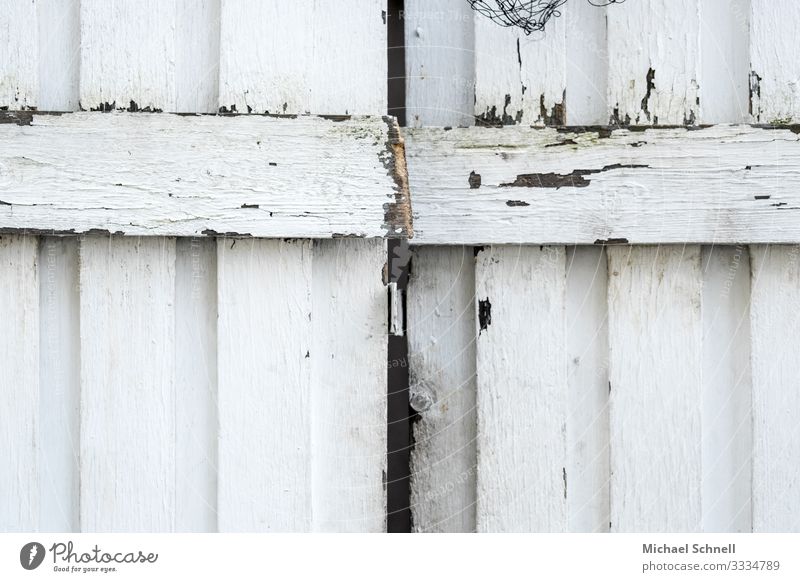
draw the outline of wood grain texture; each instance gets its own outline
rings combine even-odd
[[[760,123],[787,123],[800,119],[800,87],[797,82],[800,77],[800,65],[796,58],[796,28],[800,18],[800,5],[790,0],[751,0],[750,31],[750,113],[753,120]]]
[[[81,434],[81,530],[89,532],[168,532],[174,530],[176,498],[175,477],[175,396],[175,240],[170,238],[100,237],[82,238],[80,250]]]
[[[703,532],[752,532],[751,509],[752,447],[750,341],[750,262],[747,246],[722,246],[704,247],[702,256],[703,284],[702,296],[703,338],[702,448],[703,464]]]
[[[386,110],[387,46],[385,16],[386,0],[349,0],[343,3],[316,2],[312,0],[301,0],[289,3],[265,2],[258,0],[221,0],[220,75],[219,107],[229,111],[263,113],[384,114]]]
[[[698,119],[700,102],[700,0],[652,0],[648,2],[631,2],[607,9],[609,66],[608,99],[610,123],[643,125],[672,124],[694,124]]]
[[[524,124],[529,125],[562,125],[566,122],[564,114],[566,87],[566,26],[564,20],[556,17],[549,22],[546,31],[536,32],[527,37],[520,29],[501,27],[488,18],[478,15],[475,19],[475,111],[478,123],[492,125]]]
[[[310,531],[312,522],[311,425],[311,359],[306,356],[312,348],[311,241],[284,241],[219,239],[217,243],[218,293],[218,379],[219,419],[218,524],[220,532]]]
[[[476,431],[475,278],[475,261],[472,247],[421,247],[415,249],[407,294],[409,359],[412,392],[430,402],[430,409],[421,412],[414,426],[414,448],[411,455],[411,502],[414,531],[455,533],[476,531]]]
[[[3,372],[0,376],[0,437],[4,445],[0,448],[0,513],[0,531],[9,532],[38,531],[41,505],[40,494],[41,472],[38,457],[40,447],[39,426],[39,286],[37,263],[37,237],[1,236],[0,241],[0,324],[4,332],[0,335],[0,351],[3,355]]]
[[[496,131],[479,128],[445,130],[432,128],[414,129],[405,132],[411,190],[414,194],[415,244],[555,243],[584,244],[606,241],[639,244],[662,243],[690,243],[785,242],[800,241],[800,230],[794,213],[800,206],[795,168],[800,162],[799,136],[790,129],[769,129],[744,126],[715,126],[699,130],[671,129],[581,131],[508,127]]]
[[[76,532],[80,530],[79,511],[80,483],[80,389],[79,250],[77,237],[42,237],[39,246],[39,261],[40,293],[39,302],[40,324],[39,338],[40,352],[40,426],[41,510],[39,530],[51,532]]]
[[[610,396],[611,530],[615,532],[692,532],[701,530],[702,514],[701,422],[702,340],[700,246],[644,247],[608,248],[609,295]]]
[[[596,247],[572,247],[567,249],[566,302],[565,306],[568,372],[567,461],[567,500],[570,532],[607,532],[609,522],[609,433],[608,390],[607,261],[604,249]]]
[[[80,0],[37,0],[38,30],[38,66],[39,90],[38,109],[45,111],[74,111],[79,109],[80,43]]]
[[[800,302],[800,246],[761,246],[750,247],[753,274],[751,311],[752,343],[753,430],[752,503],[753,532],[797,532],[800,521],[800,470],[796,461],[800,453],[800,432],[797,421],[800,410],[800,395],[797,390],[798,379],[797,348],[800,326],[800,315],[796,307]]]
[[[427,0],[407,0],[404,5],[406,82],[406,101],[408,124],[413,127],[432,126],[469,126],[473,124],[475,103],[475,65],[473,13],[467,2],[460,0],[445,0],[433,3]]]
[[[383,271],[386,260],[386,246],[383,240],[316,241],[313,256],[312,328],[313,338],[310,353],[305,353],[304,364],[310,362],[313,380],[311,391],[310,455],[313,462],[311,483],[313,530],[332,532],[383,532],[386,528],[386,480],[387,358],[387,291],[383,281]],[[297,441],[300,432],[296,430],[289,435]]]
[[[32,109],[38,106],[39,71],[38,56],[39,52],[38,41],[37,7],[35,1],[3,0],[0,3],[0,107],[12,110]]]
[[[565,251],[563,247],[509,246],[492,246],[478,254],[476,267],[477,357],[477,446],[478,462],[477,485],[477,530],[483,532],[564,532],[568,525],[566,456],[567,384],[565,322]]]
[[[145,0],[138,2],[123,0],[81,0],[80,24],[81,28],[80,106],[86,110],[111,110],[115,109],[176,111],[175,55],[177,0]]]
[[[176,513],[175,530],[183,532],[217,532],[217,432],[218,426],[217,357],[217,243],[212,240],[181,237],[176,243],[175,318],[176,357]]]
[[[197,116],[78,113],[58,116],[6,114],[0,127],[0,230],[81,233],[99,230],[129,235],[194,236],[230,233],[263,237],[403,236],[410,233],[409,203],[402,142],[393,118],[356,118],[337,121],[317,117],[281,118],[257,116]]]

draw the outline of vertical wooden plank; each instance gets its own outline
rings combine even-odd
[[[221,532],[309,531],[311,527],[311,367],[310,352],[312,348],[311,293],[311,241],[219,239],[217,243],[218,293],[218,378],[219,420],[218,525]]]
[[[750,296],[750,263],[747,248],[741,245],[734,247],[704,247],[702,259],[703,269],[702,313],[703,321],[702,453],[703,461],[702,495],[703,505],[703,532],[751,532],[751,466],[752,458],[750,344],[749,304]]]
[[[749,16],[750,0],[704,0],[700,5],[700,77],[702,81],[702,96],[699,121],[703,123],[744,123],[748,120],[749,72]]]
[[[81,239],[80,260],[81,415],[81,527],[83,531],[136,532],[173,531],[175,517],[175,345],[174,341],[175,241],[169,238],[119,238],[90,236]]]
[[[38,62],[39,92],[38,109],[46,111],[74,111],[79,109],[80,20],[80,0],[37,0],[38,20],[39,57]]]
[[[413,127],[434,126],[471,126],[474,119],[475,77],[474,30],[472,10],[467,2],[460,0],[445,0],[434,4],[425,0],[406,0],[404,14],[406,45],[406,102],[408,124]]]
[[[702,336],[700,247],[690,246],[630,247],[612,247],[608,248],[610,377],[611,529],[617,532],[697,532],[701,526],[701,418]]]
[[[414,447],[411,460],[411,501],[414,529],[418,532],[470,532],[476,530],[476,373],[474,300],[475,296],[475,261],[472,247],[419,247],[414,252],[408,290],[407,308],[411,391],[414,396],[428,410],[421,410],[414,426]]]
[[[791,0],[751,0],[750,31],[750,118],[757,123],[797,123],[800,118],[800,87],[798,83],[800,76],[800,64],[796,57],[796,26],[800,18],[800,4]]]
[[[520,29],[501,27],[484,16],[475,15],[475,113],[480,123],[494,125],[502,124],[563,125],[565,121],[566,65],[566,24],[562,18],[553,18],[548,22],[546,30],[526,36]]]
[[[476,266],[477,354],[477,416],[478,420],[477,529],[484,532],[563,532],[567,527],[566,421],[567,413],[567,388],[565,318],[565,251],[563,247],[493,246],[479,253]]]
[[[608,101],[610,122],[637,125],[696,124],[699,113],[700,88],[699,83],[700,53],[699,33],[700,27],[699,6],[700,0],[652,0],[648,2],[628,2],[623,6],[613,6],[608,9],[609,96]]]
[[[351,0],[345,4],[302,0],[289,3],[265,2],[258,0],[222,0],[221,9],[220,62],[220,108],[230,111],[263,113],[382,114],[387,109],[386,92],[387,51],[385,0]]]
[[[36,3],[31,1],[7,0],[0,0],[0,108],[19,110],[38,107],[38,47],[38,28],[36,14]]]
[[[3,372],[0,376],[0,436],[4,445],[0,449],[0,508],[0,531],[38,531],[40,510],[40,470],[38,462],[39,436],[39,289],[37,262],[37,237],[2,235],[0,239],[0,322],[3,332],[0,336],[0,351],[3,355]]]
[[[566,123],[570,125],[604,125],[608,123],[608,64],[606,8],[596,6],[589,2],[579,1],[566,4],[563,17],[566,21],[566,64],[567,68],[566,79],[568,106],[566,112]]]
[[[175,327],[176,351],[176,489],[176,531],[195,532],[212,532],[217,530],[217,315],[217,299],[216,242],[208,239],[183,238],[177,240],[176,257]]]
[[[39,251],[40,279],[39,311],[40,315],[40,435],[41,447],[39,461],[42,473],[40,530],[54,532],[79,532],[80,398],[79,269],[77,238],[60,238],[50,237],[41,239]]]
[[[103,109],[159,110],[174,111],[176,107],[175,67],[176,61],[176,0],[147,0],[136,2],[125,0],[81,0],[80,24],[81,37],[80,103],[84,110]]]
[[[217,111],[219,90],[219,66],[220,0],[177,0],[175,73],[176,73],[176,103],[175,110],[179,112],[189,112],[212,113]]]
[[[302,362],[311,362],[313,379],[311,397],[312,514],[314,531],[385,532],[386,502],[384,483],[386,473],[387,357],[387,291],[382,279],[386,258],[386,246],[383,240],[340,239],[315,242],[313,265],[313,345]],[[300,431],[296,430],[291,435],[295,447],[299,448]]]
[[[800,413],[800,394],[797,389],[798,381],[797,351],[800,334],[800,311],[796,308],[800,302],[800,246],[751,246],[751,256],[753,272],[751,313],[752,345],[753,462],[752,497],[753,531],[758,532],[796,532],[800,526],[800,467],[796,461],[800,456],[800,433],[797,420]]]
[[[609,440],[608,386],[607,263],[605,253],[601,247],[573,247],[567,250],[566,311],[567,325],[568,394],[567,441],[567,501],[569,517],[569,532],[604,532],[608,530],[609,518]]]

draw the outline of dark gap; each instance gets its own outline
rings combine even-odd
[[[411,531],[410,493],[411,411],[409,404],[409,368],[407,336],[388,336],[387,450],[387,532],[392,533],[406,533]],[[396,283],[401,295],[405,314],[405,295],[408,279],[410,252],[407,240],[391,239],[387,243],[389,280]],[[405,330],[405,317],[402,325]]]
[[[388,114],[397,117],[400,126],[404,127],[406,123],[405,45],[404,26],[404,0],[388,0],[387,4],[388,68]]]

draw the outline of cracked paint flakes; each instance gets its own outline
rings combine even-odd
[[[654,2],[629,4],[626,10],[608,11],[608,35],[609,61],[615,65],[609,68],[609,117],[612,125],[694,125],[699,118],[700,92],[699,80],[700,54],[700,0],[654,0]]]

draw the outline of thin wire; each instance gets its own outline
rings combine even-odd
[[[561,16],[560,7],[565,4],[568,0],[467,0],[473,10],[489,18],[498,24],[505,27],[519,27],[528,35],[536,31],[542,31],[551,18]],[[593,6],[601,7],[623,2],[626,0],[586,0]]]

